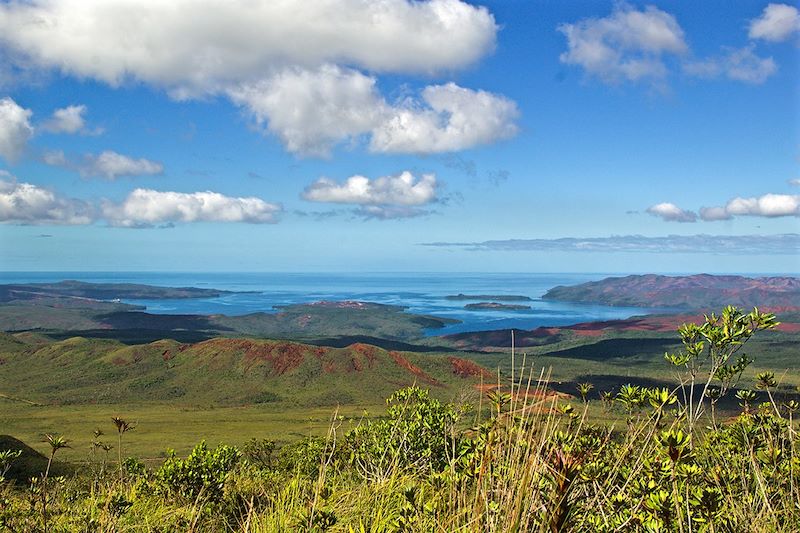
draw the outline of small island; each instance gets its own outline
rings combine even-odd
[[[532,308],[530,306],[515,304],[505,304],[497,302],[481,302],[479,303],[471,303],[464,306],[464,309],[469,310],[528,310]]]
[[[495,302],[512,301],[532,301],[532,298],[522,295],[468,295],[461,293],[454,295],[449,295],[445,297],[446,300],[467,301],[471,300],[478,301],[485,303],[489,301]]]

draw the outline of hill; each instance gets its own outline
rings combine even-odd
[[[404,341],[423,338],[426,329],[436,329],[457,321],[451,319],[406,313],[404,307],[352,301],[322,302],[284,306],[271,313],[262,312],[239,316],[215,315],[186,315],[152,314],[135,310],[98,308],[98,304],[107,305],[125,305],[103,302],[73,300],[69,306],[22,302],[0,304],[0,331],[13,331],[40,330],[49,332],[58,338],[78,336],[120,339],[134,343],[170,338],[186,342],[205,340],[222,335],[233,336],[237,335],[304,340],[328,339],[338,345],[340,339],[361,336]]]
[[[165,299],[208,298],[217,297],[232,292],[222,290],[187,287],[177,288],[125,283],[91,283],[72,280],[67,280],[54,283],[5,284],[0,286],[0,302],[4,302],[24,300],[36,300],[44,298],[67,298],[101,300],[128,299]]]
[[[24,486],[31,477],[40,475],[45,472],[48,462],[48,458],[20,440],[8,435],[0,435],[0,452],[8,450],[13,451],[22,451],[21,455],[12,461],[5,477],[9,480],[14,480]],[[59,461],[54,461],[51,470],[51,475],[61,475],[68,471],[67,467]]]
[[[243,338],[216,338],[196,343],[182,343],[172,340],[161,340],[147,344],[125,345],[117,341],[76,337],[56,342],[27,344],[11,334],[0,337],[0,351],[3,355],[2,369],[4,376],[1,393],[9,397],[51,404],[83,404],[87,403],[120,404],[128,402],[165,402],[184,405],[243,405],[279,402],[295,406],[324,406],[340,404],[379,403],[394,390],[415,383],[443,390],[472,385],[484,370],[456,358],[387,350],[359,342],[340,349],[292,342]]]
[[[649,274],[606,278],[600,281],[584,283],[572,286],[558,286],[547,291],[542,299],[616,306],[645,307],[661,307],[691,309],[718,309],[726,305],[745,307],[800,307],[800,277],[768,277],[754,278],[739,276],[720,276],[704,274],[688,276],[666,276]]]

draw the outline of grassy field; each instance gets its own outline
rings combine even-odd
[[[326,435],[336,408],[288,408],[280,406],[259,406],[216,408],[193,408],[173,406],[165,403],[117,406],[102,405],[34,406],[0,399],[0,433],[13,435],[44,454],[49,446],[41,440],[44,433],[62,434],[69,439],[71,447],[59,454],[61,459],[70,462],[79,462],[88,458],[94,430],[99,428],[106,434],[100,438],[116,446],[117,433],[110,417],[117,416],[136,424],[136,429],[124,435],[123,450],[125,456],[132,456],[151,462],[162,460],[168,447],[184,455],[203,439],[213,446],[223,443],[240,446],[252,438],[268,438],[280,443],[292,442],[309,435]],[[372,416],[384,411],[385,405],[378,404],[370,406],[345,406],[337,412],[345,419],[340,423],[343,430],[348,429],[367,413]]]

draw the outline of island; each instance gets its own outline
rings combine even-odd
[[[716,275],[702,274],[686,276],[669,276],[649,274],[606,278],[602,280],[570,286],[558,286],[549,290],[542,298],[548,300],[632,307],[691,309],[701,310],[718,309],[726,305],[742,307],[774,307],[791,308],[800,307],[800,278],[788,276],[762,277],[750,277],[731,275]]]
[[[532,301],[531,297],[520,295],[468,295],[461,293],[454,295],[449,295],[445,297],[446,300],[465,301],[477,300],[478,301]]]
[[[54,283],[44,283],[10,284],[0,285],[0,302],[28,300],[35,300],[43,298],[73,298],[110,301],[124,299],[167,299],[212,298],[234,293],[232,291],[187,287],[167,287],[126,283],[91,283],[72,280],[67,280]]]
[[[505,311],[512,310],[528,310],[532,308],[526,305],[514,304],[505,304],[497,302],[481,302],[477,303],[471,303],[464,306],[464,309],[469,310],[501,310]]]
[[[144,307],[127,303],[121,300],[200,298],[211,298],[232,293],[224,290],[186,287],[179,288],[132,284],[106,284],[64,281],[55,283],[0,285],[0,332],[38,331],[64,338],[75,336],[115,339],[126,342],[148,342],[160,339],[172,339],[184,342],[196,342],[219,336],[250,336],[325,342],[329,344],[343,345],[367,338],[390,339],[394,347],[400,341],[424,339],[427,330],[440,329],[460,321],[448,318],[408,313],[405,307],[357,301],[327,301],[281,306],[240,316],[189,314],[149,314]]]

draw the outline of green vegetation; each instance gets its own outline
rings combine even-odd
[[[231,293],[231,291],[186,287],[177,288],[125,283],[90,283],[71,280],[66,280],[55,283],[10,284],[0,285],[0,301],[38,301],[44,298],[83,300],[148,299],[211,298]]]
[[[649,274],[607,278],[602,280],[570,286],[559,286],[548,290],[543,299],[600,304],[616,306],[644,307],[648,308],[663,307],[693,309],[712,309],[730,305],[745,307],[759,306],[768,307],[795,307],[800,305],[800,279],[793,277],[774,277],[752,278],[740,276],[718,276],[705,274],[673,277]]]
[[[338,411],[316,428],[327,432],[276,444],[277,434],[261,436],[259,426],[246,422],[237,429],[238,442],[222,443],[209,438],[182,442],[182,451],[167,451],[165,458],[145,461],[122,457],[136,453],[138,439],[146,439],[144,411],[105,421],[93,434],[95,442],[104,428],[118,430],[118,471],[107,467],[108,457],[88,446],[73,476],[4,483],[0,489],[0,524],[13,531],[343,531],[796,531],[800,526],[800,452],[796,418],[800,404],[781,389],[778,374],[740,364],[745,341],[749,350],[777,324],[773,315],[727,308],[719,315],[709,315],[702,324],[681,327],[681,344],[660,359],[662,367],[678,369],[683,379],[672,387],[625,384],[610,392],[588,378],[572,387],[581,397],[580,408],[571,404],[568,396],[554,392],[537,356],[511,355],[509,377],[476,401],[444,400],[418,385],[401,389],[389,397],[385,416],[351,419],[352,414]],[[727,398],[738,404],[727,420],[712,418],[705,409]],[[49,408],[17,403],[14,408],[31,412]],[[75,451],[50,444],[49,456]],[[137,431],[120,438],[133,419],[138,420]],[[717,394],[690,394],[688,390],[706,391],[719,388]],[[226,421],[224,410],[212,420]],[[176,413],[164,413],[164,424]],[[58,432],[77,439],[65,429]]]
[[[48,299],[44,302],[18,301],[0,304],[0,330],[9,331],[34,330],[49,334],[55,338],[64,338],[66,335],[116,339],[134,343],[165,339],[194,342],[220,336],[253,336],[318,342],[327,345],[355,342],[354,337],[368,337],[378,343],[389,341],[415,342],[425,336],[425,329],[436,329],[457,321],[451,319],[405,313],[403,307],[359,302],[325,302],[280,307],[276,313],[256,313],[240,316],[210,315],[159,315],[142,312],[124,304],[81,299],[64,304]]]
[[[420,382],[450,392],[475,384],[479,378],[469,373],[455,374],[454,358],[441,355],[401,352],[358,343],[340,349],[291,342],[236,338],[218,338],[192,344],[163,340],[141,345],[125,345],[117,341],[76,337],[54,342],[0,334],[3,380],[0,391],[9,401],[23,400],[37,404],[90,404],[168,403],[186,406],[232,406],[280,403],[284,407],[306,407],[364,404],[375,405],[397,388]]]

